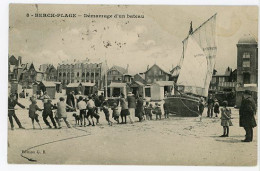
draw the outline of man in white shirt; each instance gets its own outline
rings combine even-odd
[[[88,108],[87,116],[86,116],[89,123],[87,126],[91,126],[89,125],[95,126],[93,118],[94,114],[95,106],[95,104],[92,97],[90,95],[89,100],[87,103],[87,110]],[[91,117],[92,123],[91,125],[91,121],[89,119],[89,115]]]
[[[86,120],[85,122],[86,115],[86,111],[87,105],[85,101],[83,101],[83,97],[81,96],[80,95],[78,100],[80,101],[77,103],[78,108],[80,112],[80,117],[81,125],[82,127],[82,122],[84,119],[84,128],[86,125]]]

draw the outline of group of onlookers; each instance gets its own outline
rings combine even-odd
[[[246,132],[245,139],[241,141],[246,142],[251,142],[253,139],[253,128],[257,126],[255,118],[257,107],[256,109],[256,104],[252,97],[252,92],[248,90],[245,90],[242,99],[241,105],[239,109],[239,125],[244,128]],[[217,117],[221,110],[221,125],[223,128],[223,133],[224,134],[219,137],[228,137],[229,135],[229,126],[233,126],[231,119],[233,119],[231,116],[231,110],[228,106],[228,102],[227,101],[223,101],[222,107],[220,111],[220,105],[217,100],[216,97],[213,101],[212,94],[210,94],[208,99],[207,102],[208,109],[207,113],[207,117],[213,117],[213,110],[215,114],[215,117]],[[201,98],[199,102],[198,109],[199,109],[200,119],[200,121],[202,117],[201,117],[204,110],[204,106],[206,105],[204,101],[204,98]]]
[[[149,102],[145,102],[141,95],[136,96],[129,92],[126,98],[124,94],[120,95],[119,103],[114,102],[112,106],[109,105],[102,93],[99,97],[95,91],[95,93],[84,98],[81,94],[75,96],[73,91],[68,96],[66,102],[64,98],[60,96],[58,104],[53,104],[46,91],[41,98],[43,102],[43,109],[40,109],[37,104],[36,97],[33,95],[30,99],[31,103],[28,109],[29,111],[29,116],[32,122],[33,128],[35,128],[34,121],[36,121],[42,130],[38,117],[39,115],[37,111],[42,111],[43,122],[50,128],[52,127],[46,118],[50,118],[54,128],[61,128],[60,120],[63,119],[68,128],[72,127],[67,119],[67,115],[68,111],[79,111],[79,113],[74,115],[75,119],[80,120],[80,125],[89,126],[95,126],[94,118],[99,125],[100,111],[104,112],[106,120],[110,126],[113,122],[110,119],[110,111],[112,111],[112,118],[118,123],[126,124],[128,118],[131,124],[134,122],[134,117],[137,117],[140,122],[144,120],[152,120],[154,113],[156,116],[156,120],[161,119],[162,111],[159,103],[155,103],[155,107]],[[253,139],[253,129],[256,125],[255,115],[256,113],[256,105],[252,97],[251,92],[246,90],[244,93],[241,105],[239,110],[240,122],[239,121],[240,126],[244,128],[246,132],[246,138],[242,142],[251,142]],[[214,112],[217,118],[221,110],[221,126],[223,126],[223,135],[220,137],[229,137],[229,126],[233,126],[231,119],[231,109],[227,107],[228,105],[227,101],[222,102],[223,107],[219,111],[219,104],[216,98],[214,101],[210,94],[207,103],[208,106],[207,117],[212,117]],[[20,128],[25,129],[15,114],[15,106],[17,105],[24,109],[26,107],[18,102],[16,94],[11,94],[8,100],[8,115],[12,130],[14,130],[13,117]],[[198,108],[201,116],[205,105],[203,98],[201,98]],[[165,103],[163,106],[165,118],[169,118],[169,110]],[[86,125],[86,120],[88,121],[88,125]],[[121,122],[119,121],[121,116]]]

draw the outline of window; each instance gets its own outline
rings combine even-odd
[[[223,77],[219,77],[219,82],[225,82],[225,78]]]
[[[246,59],[250,59],[251,55],[249,52],[245,52],[243,55],[243,58]]]
[[[83,71],[82,76],[83,77],[85,77],[85,73]]]
[[[250,67],[250,61],[243,61],[243,67],[246,68]]]
[[[248,73],[244,73],[243,76],[243,83],[246,84],[250,84],[250,74]]]
[[[77,72],[77,77],[79,77],[79,72]]]
[[[66,75],[65,71],[63,74],[64,78]]]

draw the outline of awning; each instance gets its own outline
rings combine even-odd
[[[70,83],[66,86],[71,88],[75,87],[79,87],[80,85],[80,83]]]
[[[173,86],[175,84],[174,81],[158,81],[153,84],[156,84],[162,87],[165,86]]]
[[[46,87],[55,87],[57,85],[53,82],[45,81],[42,81],[42,84]]]
[[[107,87],[121,88],[126,87],[126,83],[119,83],[113,82]]]
[[[85,82],[87,83],[81,83],[82,86],[91,87],[95,86],[95,83]]]

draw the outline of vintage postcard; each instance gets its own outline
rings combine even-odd
[[[69,164],[92,165],[171,165],[194,166],[257,166],[257,119],[258,55],[258,6],[185,6],[163,5],[101,5],[9,4],[8,101],[8,164]]]

